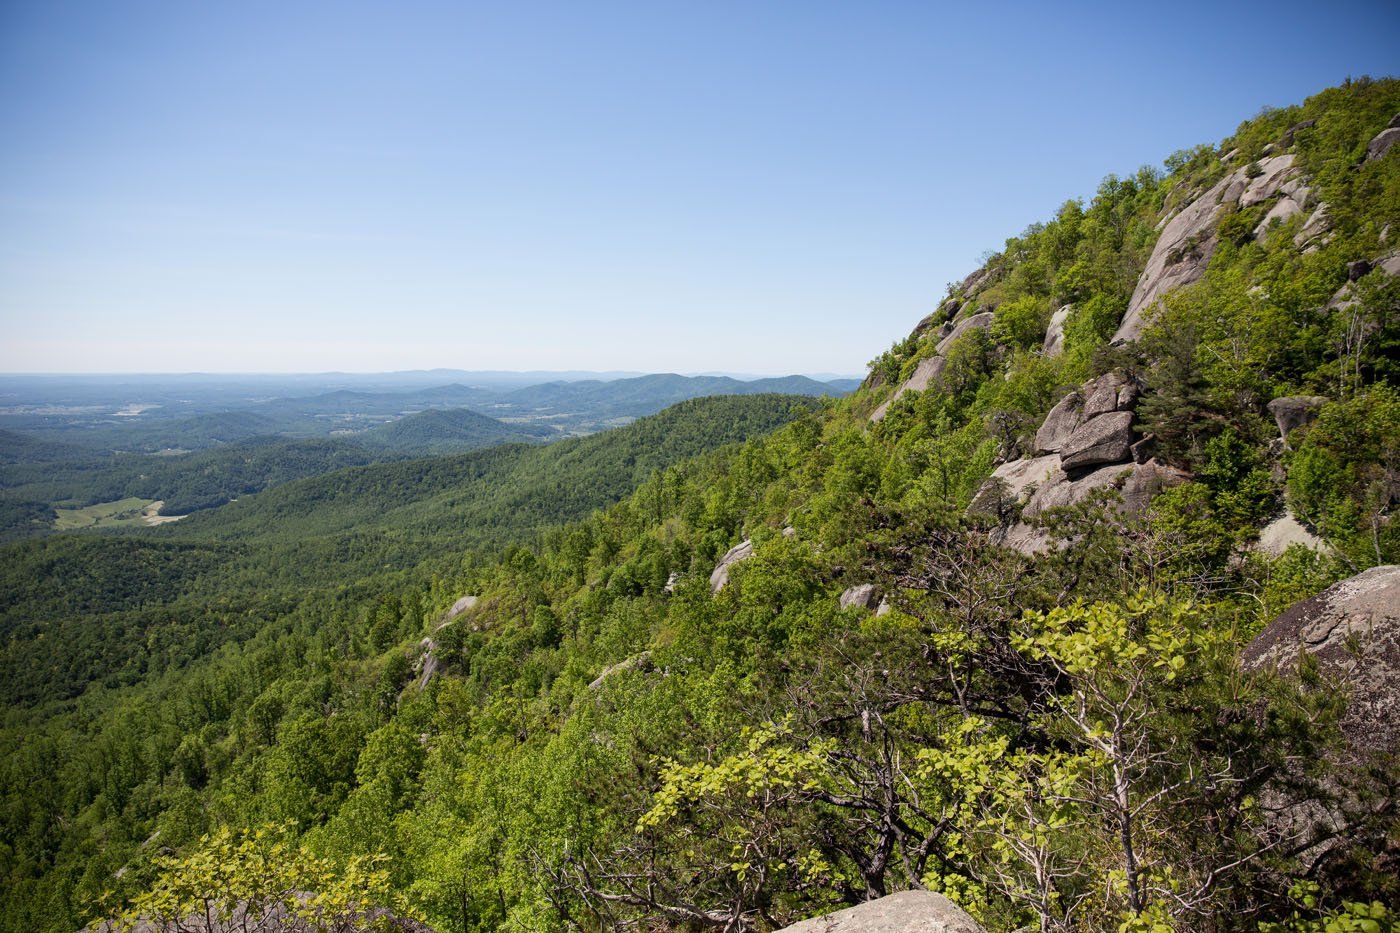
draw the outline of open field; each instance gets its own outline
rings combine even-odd
[[[61,531],[93,527],[129,527],[153,524],[148,518],[159,508],[160,502],[134,497],[77,508],[56,508],[54,528]]]

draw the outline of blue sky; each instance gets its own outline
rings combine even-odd
[[[1286,105],[1350,76],[1400,73],[1400,4],[992,4],[768,2],[530,3],[3,2],[0,12],[0,371],[375,371],[425,367],[852,373],[908,330],[984,253],[1073,196],[1090,196],[1105,173],[1126,173],[1196,142],[1214,142],[1264,105]]]

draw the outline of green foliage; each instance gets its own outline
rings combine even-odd
[[[1286,924],[1382,922],[1371,902],[1391,896],[1383,871],[1316,873],[1314,903],[1288,895],[1305,866],[1271,836],[1259,799],[1283,785],[1309,805],[1331,799],[1339,696],[1236,667],[1241,644],[1288,604],[1393,551],[1394,396],[1387,359],[1388,285],[1356,284],[1358,319],[1322,310],[1345,281],[1345,260],[1374,253],[1395,169],[1354,165],[1357,146],[1396,110],[1400,83],[1355,83],[1241,126],[1230,166],[1205,147],[1121,179],[1006,242],[958,310],[995,309],[993,330],[957,340],[936,383],[900,399],[877,426],[865,418],[879,394],[817,405],[778,396],[697,401],[614,432],[555,444],[364,466],[286,483],[176,525],[128,537],[57,537],[7,548],[1,612],[9,706],[0,739],[0,873],[7,886],[0,930],[71,930],[122,905],[137,914],[202,890],[245,902],[252,891],[213,877],[215,864],[242,865],[244,837],[216,827],[298,822],[275,861],[309,868],[304,890],[343,892],[348,871],[379,905],[408,901],[440,930],[725,926],[761,930],[917,884],[946,892],[994,929],[1196,929],[1221,917]],[[1032,559],[997,546],[1000,530],[964,510],[996,462],[1030,454],[1034,430],[1065,389],[1112,367],[1146,381],[1139,424],[1157,434],[1158,456],[1195,474],[1133,517],[1087,502],[1046,519],[1057,545]],[[1283,232],[1258,242],[1239,220],[1199,284],[1176,294],[1137,347],[1107,348],[1163,217],[1311,115],[1296,149],[1340,219],[1335,240],[1304,256]],[[1294,392],[1332,398],[1285,456],[1287,501],[1341,549],[1337,556],[1296,548],[1273,560],[1241,551],[1278,508],[1276,435],[1264,405]],[[909,373],[934,342],[910,337],[873,364],[887,384]],[[1039,353],[1048,310],[1074,304],[1061,357]],[[717,558],[742,539],[754,549],[716,594],[709,583]],[[881,587],[886,612],[838,606],[841,592],[864,582]],[[149,839],[178,852],[153,886]],[[1366,340],[1338,343],[1344,322],[1366,321]],[[449,622],[444,610],[469,593],[477,604]]]
[[[275,921],[279,929],[308,933],[339,933],[351,930],[393,930],[397,926],[383,908],[398,901],[391,890],[384,855],[360,855],[339,866],[294,843],[289,823],[250,831],[236,831],[224,828],[201,838],[197,847],[183,856],[158,855],[152,860],[156,877],[148,889],[134,899],[129,908],[103,926],[114,933],[146,928],[143,923],[176,929],[195,928],[212,933],[258,928]]]

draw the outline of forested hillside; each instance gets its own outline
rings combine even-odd
[[[227,854],[242,841],[325,861],[328,890],[358,878],[378,902],[441,930],[688,929],[763,930],[913,886],[945,893],[990,930],[1388,930],[1400,905],[1393,735],[1349,731],[1348,689],[1310,662],[1299,679],[1238,660],[1253,638],[1288,607],[1368,568],[1400,562],[1400,408],[1395,369],[1400,324],[1400,80],[1357,81],[1243,123],[1232,137],[1120,178],[1009,240],[873,365],[861,392],[793,415],[790,400],[760,397],[687,403],[653,420],[574,442],[362,467],[287,484],[138,539],[46,539],[5,550],[6,727],[2,735],[4,930],[65,930],[107,915],[179,915],[211,859],[227,858],[223,895],[248,900],[266,879]],[[152,594],[160,579],[187,595],[170,602]]]

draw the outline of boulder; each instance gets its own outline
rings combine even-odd
[[[1400,127],[1389,127],[1375,136],[1368,145],[1364,162],[1369,162],[1384,157],[1400,138]]]
[[[1111,372],[1100,376],[1085,385],[1081,390],[1085,398],[1083,416],[1085,420],[1093,419],[1101,415],[1116,412],[1130,411],[1135,405],[1139,394],[1137,386],[1120,373]]]
[[[1064,305],[1053,314],[1048,325],[1042,348],[1042,355],[1046,357],[1054,357],[1059,355],[1063,352],[1064,336],[1064,325],[1073,310],[1073,305]]]
[[[724,554],[714,569],[710,577],[710,584],[712,593],[719,593],[728,582],[731,568],[739,562],[752,556],[753,552],[753,545],[751,540],[745,539]]]
[[[869,583],[850,586],[840,596],[839,604],[841,609],[854,607],[868,610],[877,608],[883,600],[883,593],[878,585]]]
[[[1038,486],[1050,478],[1059,468],[1059,455],[1052,453],[1041,457],[1021,459],[1004,463],[996,468],[974,497],[969,507],[970,512],[1000,515],[1005,514],[1011,504],[1024,505]]]
[[[1327,550],[1325,542],[1310,531],[1295,517],[1290,510],[1283,515],[1268,524],[1261,531],[1254,550],[1271,557],[1277,557],[1284,553],[1290,546],[1297,544],[1312,550],[1321,552]]]
[[[668,594],[674,593],[681,579],[681,574],[676,571],[672,571],[668,576],[666,583],[664,584],[663,591]]]
[[[1088,420],[1071,434],[1063,443],[1059,451],[1062,468],[1066,470],[1082,469],[1086,467],[1120,462],[1130,459],[1131,447],[1134,441],[1133,414],[1128,411],[1114,411]]]
[[[1190,479],[1189,474],[1155,459],[1149,459],[1144,462],[1134,464],[1130,472],[1123,480],[1119,490],[1122,512],[1129,514],[1140,514],[1145,511],[1153,499],[1164,490],[1182,484]]]
[[[1321,406],[1328,401],[1324,396],[1288,396],[1274,399],[1268,403],[1267,408],[1274,417],[1285,445],[1287,445],[1288,436],[1294,431],[1311,423],[1317,417],[1317,413]]]
[[[1241,656],[1241,667],[1246,670],[1271,669],[1286,673],[1295,672],[1304,653],[1315,659],[1322,674],[1341,680],[1349,690],[1347,709],[1342,721],[1342,731],[1354,748],[1387,753],[1400,747],[1400,565],[1377,566],[1332,586],[1315,597],[1296,604],[1271,623],[1246,646]]]
[[[460,598],[454,602],[444,615],[440,621],[440,626],[449,623],[464,613],[475,607],[479,601],[479,597],[475,595],[468,595]]]
[[[1084,395],[1077,390],[1066,394],[1051,410],[1035,435],[1035,449],[1038,454],[1057,453],[1083,421]]]
[[[823,916],[803,921],[783,929],[778,933],[985,933],[984,929],[964,911],[943,895],[934,892],[910,890],[893,894]]]

